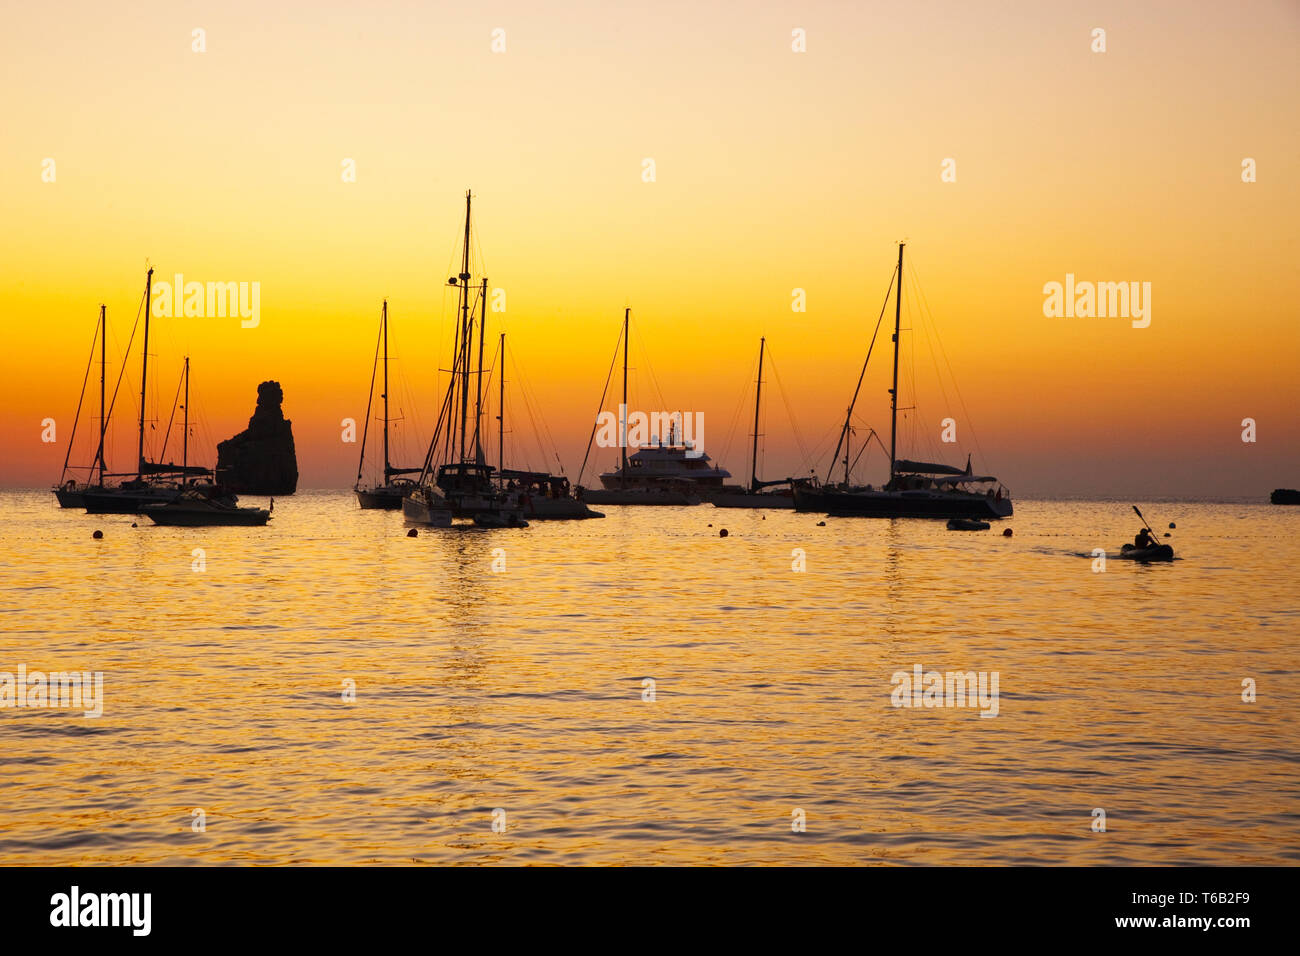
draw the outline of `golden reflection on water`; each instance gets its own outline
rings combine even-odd
[[[58,509],[47,492],[0,492],[0,670],[103,670],[105,711],[97,720],[66,710],[0,709],[0,861],[8,863],[976,863],[1295,863],[1300,857],[1296,652],[1300,597],[1294,584],[1300,511],[1263,505],[1153,504],[1143,510],[1157,524],[1176,520],[1174,565],[1142,567],[1117,560],[1093,574],[1090,551],[1130,540],[1138,525],[1126,503],[1018,501],[1013,535],[948,533],[940,522],[848,520],[778,512],[608,508],[605,521],[538,524],[527,530],[426,530],[408,539],[399,514],[359,512],[349,493],[319,492],[279,500],[267,529],[170,529]],[[917,664],[928,670],[998,671],[1001,711],[891,707],[891,674]],[[1245,677],[1258,681],[1258,701],[1241,701]],[[1092,832],[1093,808],[1106,810],[1107,832]],[[492,574],[493,548],[505,548],[506,571]],[[807,832],[791,832],[794,809],[805,811]],[[492,832],[495,808],[506,811],[506,832]],[[791,570],[796,547],[806,551],[806,572]],[[205,810],[206,831],[191,829],[193,809]],[[642,700],[644,678],[655,680],[655,701]],[[356,681],[356,703],[343,702],[346,680]],[[204,549],[205,571],[192,571],[195,547]]]

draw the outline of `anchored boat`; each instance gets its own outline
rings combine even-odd
[[[722,490],[724,479],[732,477],[728,471],[714,466],[707,455],[678,433],[675,418],[670,424],[667,442],[654,435],[650,443],[628,456],[628,339],[630,327],[630,307],[625,312],[621,341],[623,352],[623,397],[619,425],[620,467],[600,475],[601,489],[583,489],[580,484],[578,492],[582,500],[594,504],[647,505],[697,505],[707,496]],[[587,464],[585,458],[579,480]]]
[[[840,449],[844,448],[845,479],[839,485],[795,482],[793,492],[796,511],[838,515],[887,518],[967,518],[984,519],[1009,517],[1014,513],[1010,496],[996,477],[972,473],[969,456],[965,469],[942,464],[897,458],[898,385],[904,245],[900,242],[898,260],[891,286],[896,282],[893,375],[890,397],[891,420],[888,481],[881,487],[850,485],[847,441],[851,432],[851,417],[875,341],[874,335],[832,461],[838,461]]]
[[[402,501],[415,488],[415,482],[407,476],[421,473],[421,468],[395,468],[390,461],[389,361],[388,346],[388,312],[386,298],[381,307],[380,340],[382,344],[382,359],[383,375],[381,396],[383,411],[383,468],[382,481],[362,487],[362,479],[378,361],[372,366],[372,376],[356,482],[354,492],[362,509],[396,510],[402,508]]]
[[[481,431],[484,339],[489,281],[485,275],[475,284],[471,270],[471,192],[467,192],[461,273],[448,279],[448,285],[457,289],[459,316],[451,377],[421,471],[411,491],[402,500],[403,515],[408,521],[440,527],[450,526],[455,518],[478,519],[481,515],[488,524],[497,518],[524,527],[519,493],[501,490],[493,480],[494,468],[486,463]]]
[[[98,468],[98,479],[79,482],[68,477],[69,465],[85,395],[85,391],[89,378],[89,361],[81,392],[59,483],[53,491],[61,508],[85,508],[84,496],[87,491],[102,490],[104,486],[105,467],[104,458],[104,444],[107,422],[105,403],[106,375],[106,306],[101,304],[95,337],[92,341],[90,362],[93,362],[95,346],[98,342],[100,354],[100,412],[99,416],[100,428],[98,447],[90,468],[90,479],[94,479]]]
[[[184,389],[182,452],[182,463],[150,462],[145,455],[146,399],[147,395],[152,267],[147,272],[142,307],[144,312],[139,423],[138,427],[137,469],[134,475],[106,473],[103,465],[104,424],[111,415],[116,396],[102,414],[100,446],[97,456],[100,467],[100,484],[72,490],[80,496],[80,505],[93,514],[137,514],[146,506],[171,501],[186,489],[211,497],[228,497],[211,479],[212,469],[188,465],[189,411],[189,382],[190,360],[185,357],[181,383],[177,391],[177,404],[181,399],[181,385]],[[159,457],[164,457],[175,408]],[[106,477],[124,478],[118,485],[106,485]],[[106,360],[101,350],[101,379]]]

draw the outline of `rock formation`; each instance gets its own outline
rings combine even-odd
[[[267,381],[259,384],[256,408],[245,431],[218,444],[216,474],[217,482],[236,494],[273,495],[291,495],[296,489],[298,474],[291,422],[284,417],[282,409],[283,393],[279,382]]]

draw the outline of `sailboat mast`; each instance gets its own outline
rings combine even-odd
[[[100,324],[101,387],[100,392],[100,437],[98,449],[99,479],[99,485],[103,487],[105,470],[104,457],[104,447],[106,431],[105,406],[106,358],[106,306],[101,303]]]
[[[482,280],[479,307],[479,327],[478,368],[476,378],[475,425],[474,431],[475,441],[475,462],[480,464],[484,462],[483,444],[481,430],[482,383],[488,281],[485,276]]]
[[[849,486],[850,478],[850,465],[851,443],[852,430],[851,425],[846,424],[846,428],[844,436],[844,447],[845,451],[844,464],[844,484],[846,488]]]
[[[899,362],[901,319],[901,305],[903,286],[903,273],[904,243],[900,242],[898,262],[898,284],[896,292],[896,305],[895,328],[893,336],[894,349],[892,389],[890,389],[891,399],[890,479],[891,485],[895,476],[896,454],[898,370]]]
[[[498,476],[504,471],[504,407],[505,381],[504,377],[505,363],[505,333],[501,331],[499,345],[500,357],[498,421],[499,425],[499,453]]]
[[[189,429],[188,417],[189,405],[190,359],[187,355],[184,360],[184,371],[183,442],[182,485],[187,484],[188,445]]]
[[[138,460],[137,481],[143,478],[145,461],[144,456],[145,410],[148,356],[149,323],[151,307],[151,280],[153,269],[151,266],[147,271],[146,286],[146,293],[144,305],[145,312],[144,331],[142,353],[142,371],[138,441]]]
[[[621,411],[621,425],[620,442],[621,456],[620,485],[625,487],[627,478],[627,433],[628,425],[627,421],[628,383],[628,346],[630,307],[625,309],[625,318],[623,334],[624,353],[623,358],[623,387]]]
[[[384,468],[383,483],[387,484],[389,480],[390,465],[389,458],[389,410],[388,391],[389,387],[388,378],[388,332],[387,303],[385,298],[382,305],[381,321],[383,329],[383,393],[384,419],[383,445],[384,455]]]
[[[469,311],[469,291],[468,282],[470,278],[469,265],[470,258],[471,210],[471,193],[467,189],[466,198],[466,214],[462,263],[462,268],[459,276],[461,299],[461,325],[460,336],[462,355],[460,450],[459,459],[465,462],[465,441],[468,407],[469,357],[472,329]]]
[[[758,377],[756,389],[755,412],[751,477],[751,491],[758,491],[757,463],[761,394],[763,360],[765,344],[765,337],[760,338],[760,352],[758,366]]]

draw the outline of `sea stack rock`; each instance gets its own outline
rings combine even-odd
[[[258,386],[256,408],[245,431],[218,444],[216,474],[217,482],[236,494],[271,495],[290,495],[295,493],[298,475],[291,422],[285,418],[282,409],[283,393],[279,382],[265,381]]]

